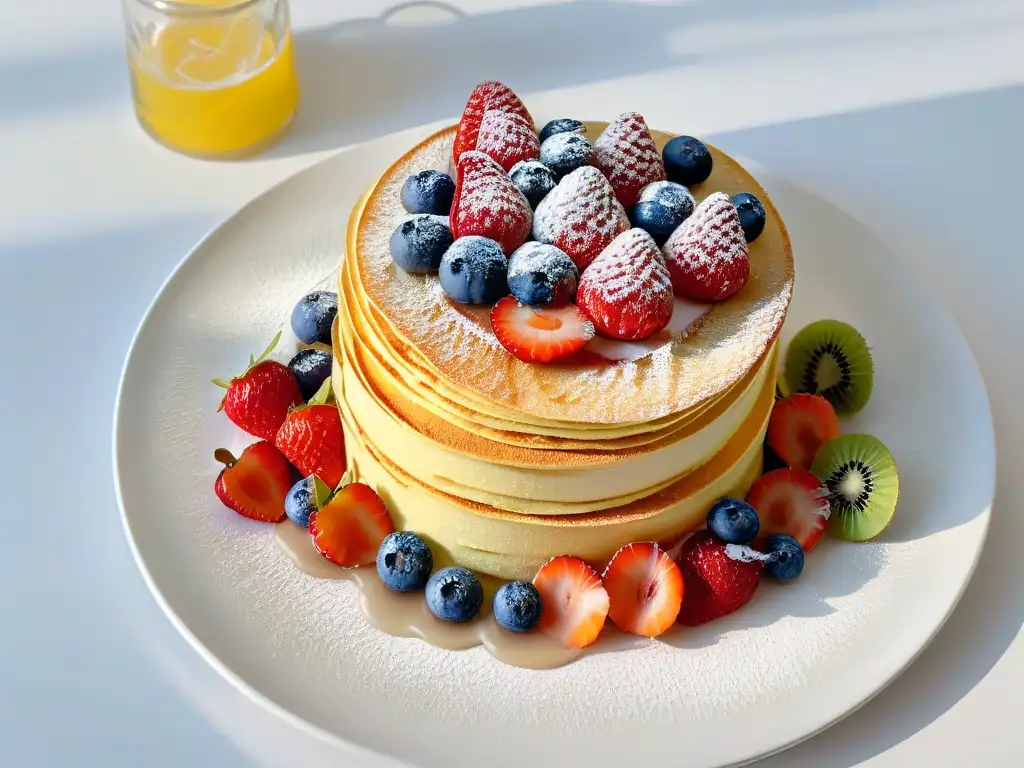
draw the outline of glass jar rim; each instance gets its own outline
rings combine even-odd
[[[188,16],[217,16],[228,15],[256,5],[266,0],[224,0],[201,4],[179,0],[127,0],[143,6],[169,15]]]

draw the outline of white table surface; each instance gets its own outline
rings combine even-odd
[[[947,626],[905,675],[859,712],[818,737],[758,765],[765,768],[1015,766],[1024,763],[1019,716],[1023,669],[1024,509],[1024,363],[1024,214],[1024,4],[1017,0],[860,0],[690,0],[686,2],[459,0],[443,11],[379,18],[393,3],[377,0],[292,0],[306,100],[293,132],[276,150],[250,161],[219,165],[180,157],[151,142],[132,121],[117,2],[0,0],[0,322],[13,347],[0,377],[0,464],[7,530],[0,540],[3,610],[0,637],[0,763],[12,766],[343,766],[336,752],[264,712],[206,666],[161,614],[131,560],[117,514],[110,468],[112,407],[122,361],[134,328],[163,279],[203,233],[249,198],[329,153],[386,133],[456,116],[472,84],[486,77],[502,78],[545,112],[595,118],[638,108],[654,126],[701,136],[808,186],[866,222],[944,298],[963,328],[985,374],[997,425],[999,476],[991,535],[976,575]]]

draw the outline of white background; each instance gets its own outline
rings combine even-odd
[[[118,520],[110,469],[112,407],[121,364],[135,326],[165,276],[204,232],[252,196],[332,152],[385,133],[457,116],[473,83],[488,76],[503,79],[542,111],[598,120],[629,108],[643,112],[652,126],[699,136],[810,188],[869,224],[948,303],[975,351],[989,388],[997,429],[1000,474],[991,534],[976,576],[946,628],[909,671],[865,708],[812,741],[758,764],[760,768],[1008,766],[1024,763],[1019,733],[1020,688],[1024,678],[1024,558],[1017,556],[1024,533],[1024,408],[1024,247],[1024,4],[1017,0],[858,0],[689,0],[685,2],[466,0],[381,17],[393,1],[292,0],[305,103],[291,135],[276,149],[256,159],[224,165],[177,157],[148,139],[132,121],[119,9],[115,0],[0,0],[0,324],[11,346],[0,376],[0,474],[6,530],[0,538],[0,753],[6,766],[344,765],[335,752],[265,713],[210,670],[163,617],[134,567]]]

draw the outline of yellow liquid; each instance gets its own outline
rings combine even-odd
[[[278,44],[261,19],[253,15],[233,18],[173,19],[129,56],[131,77],[138,118],[156,139],[179,151],[200,156],[229,156],[246,154],[263,148],[290,123],[299,102],[299,89],[294,66],[292,37],[289,31]]]

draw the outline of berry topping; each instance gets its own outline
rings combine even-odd
[[[538,160],[526,160],[518,163],[510,170],[510,177],[513,183],[525,196],[534,209],[551,190],[555,188],[557,181],[554,172]]]
[[[473,619],[479,611],[483,601],[483,590],[479,581],[469,570],[459,567],[448,567],[437,572],[427,581],[425,598],[429,610],[439,619],[452,622],[464,622]]]
[[[391,519],[385,506],[375,491],[366,484],[354,482],[342,486],[322,508],[315,511],[310,517],[309,528],[315,548],[326,558],[337,565],[347,568],[357,567],[374,563],[382,542],[394,529]]]
[[[642,229],[631,229],[616,237],[581,276],[577,299],[580,308],[602,335],[613,338],[635,340],[644,339],[665,328],[672,316],[674,301],[670,277],[661,252],[649,234]]]
[[[286,494],[284,505],[286,514],[291,521],[302,527],[308,527],[310,516],[327,502],[331,494],[331,488],[313,474],[297,481]]]
[[[727,195],[716,191],[699,204],[692,215],[673,232],[664,246],[664,252],[676,294],[695,301],[719,301],[734,295],[745,285],[750,272],[748,249],[735,207]]]
[[[593,154],[593,164],[599,168],[609,180],[620,203],[627,208],[632,207],[639,199],[641,190],[652,182],[666,179],[663,162],[644,119],[640,114],[632,112],[623,114],[610,123],[594,143]]]
[[[401,202],[406,211],[411,214],[431,214],[448,217],[455,191],[455,183],[448,174],[434,170],[424,170],[407,178],[401,190]]]
[[[510,254],[529,237],[532,220],[532,212],[529,202],[514,184],[504,169],[485,153],[473,151],[464,153],[458,165],[456,193],[451,212],[450,229],[455,239],[473,235],[487,237],[499,243],[506,255]]]
[[[476,86],[470,96],[459,123],[453,146],[453,162],[457,165],[463,152],[476,149],[480,129],[484,114],[488,111],[495,111],[515,113],[523,118],[532,126],[532,117],[517,95],[504,84],[494,81],[485,81]]]
[[[338,303],[337,293],[324,291],[313,291],[302,298],[294,307],[291,317],[291,327],[296,337],[304,344],[324,343],[331,344],[331,330],[337,313]]]
[[[767,443],[786,464],[794,469],[809,470],[816,455],[823,444],[840,433],[840,424],[833,407],[825,397],[818,395],[799,393],[780,399],[774,404],[767,431]]]
[[[576,305],[570,304],[556,308],[535,308],[519,303],[515,296],[506,296],[493,307],[490,314],[491,326],[498,340],[507,351],[515,357],[525,362],[548,362],[565,357],[581,349],[594,335],[594,327]]]
[[[289,368],[278,362],[266,359],[281,337],[279,333],[264,352],[257,358],[250,357],[249,366],[245,372],[227,382],[214,378],[213,383],[227,390],[217,410],[223,410],[231,421],[246,432],[261,439],[273,441],[278,429],[284,420],[290,408],[304,402],[298,383]]]
[[[796,538],[805,552],[811,551],[821,538],[830,512],[829,491],[816,476],[807,471],[792,469],[778,469],[764,475],[755,482],[748,493],[746,500],[757,512],[760,522],[760,535],[767,536],[778,533],[787,533]]]
[[[520,633],[529,631],[537,625],[542,615],[542,601],[540,593],[532,583],[519,581],[504,584],[495,592],[492,604],[493,613],[498,624],[509,631]]]
[[[592,153],[592,148],[589,142],[581,133],[559,133],[548,138],[541,144],[539,153],[540,161],[552,171],[557,178],[561,178],[579,168],[590,164]]]
[[[454,241],[446,217],[428,214],[417,214],[408,217],[393,231],[389,243],[390,254],[395,263],[404,270],[411,273],[432,273],[437,271],[442,257]]]
[[[392,590],[402,592],[418,591],[425,588],[433,568],[433,556],[431,550],[421,537],[410,531],[391,532],[382,542],[376,558],[377,571],[384,585]]]
[[[742,545],[751,543],[756,539],[759,531],[759,521],[758,514],[752,506],[743,500],[732,498],[722,498],[711,507],[707,519],[707,528],[723,542]]]
[[[508,288],[520,303],[532,306],[548,305],[559,306],[570,302],[575,298],[578,282],[578,270],[569,256],[554,246],[531,241],[524,244],[511,256],[508,266]]]
[[[764,570],[766,575],[772,579],[785,581],[797,578],[802,572],[804,564],[804,551],[800,544],[793,536],[786,534],[775,534],[766,538],[764,545],[764,551],[767,557],[764,561]]]
[[[737,209],[741,225],[748,243],[757,239],[763,231],[766,221],[766,212],[760,200],[751,193],[738,193],[731,198]]]
[[[678,560],[683,576],[685,590],[678,621],[686,626],[696,626],[731,613],[742,607],[753,597],[759,582],[763,565],[759,558],[739,556],[729,551],[737,546],[722,543],[709,531],[699,531],[684,541]]]
[[[241,515],[258,521],[275,523],[281,520],[285,513],[285,498],[294,481],[295,473],[284,456],[270,442],[260,441],[245,448],[238,460],[226,449],[215,450],[215,458],[224,465],[215,482],[215,493],[224,505]]]
[[[655,542],[627,544],[615,554],[609,563],[602,578],[610,600],[609,617],[621,630],[646,637],[656,637],[670,628],[676,621],[684,595],[684,584],[682,574],[678,566]]]
[[[539,142],[530,122],[518,114],[491,110],[484,113],[479,131],[476,149],[486,154],[496,161],[506,171],[510,171],[519,161],[538,159],[540,147]]]
[[[551,136],[562,133],[585,133],[585,125],[580,121],[575,119],[565,118],[560,118],[549,121],[541,130],[539,135],[539,139],[542,143]]]
[[[705,181],[710,175],[712,171],[712,156],[707,146],[695,138],[688,136],[678,136],[666,143],[662,154],[666,174],[669,179],[685,186],[690,186]]]
[[[611,185],[598,169],[587,166],[574,171],[560,181],[558,185],[538,206],[534,219],[533,235],[537,241],[554,245],[569,255],[581,272],[621,233],[629,229],[628,217],[621,204],[616,200]]]
[[[648,185],[641,193],[640,199],[630,212],[630,220],[633,225],[647,231],[659,245],[663,244],[676,228],[693,213],[696,204],[686,187],[667,181],[660,181]]]
[[[508,262],[500,246],[489,238],[478,236],[468,236],[457,239],[442,258],[439,270],[440,285],[447,296],[453,301],[465,304],[492,304],[508,292],[506,275]]]
[[[332,367],[332,357],[331,353],[321,349],[303,349],[298,352],[288,364],[288,368],[294,376],[298,384],[303,401],[309,400],[323,385],[325,380],[331,375]]]
[[[585,562],[572,556],[561,555],[547,562],[534,577],[533,583],[539,592],[544,606],[539,624],[540,630],[568,647],[584,648],[596,641],[604,626],[610,605],[609,596],[597,572]]]
[[[303,476],[316,475],[331,488],[336,487],[341,480],[345,464],[345,450],[341,420],[336,406],[317,403],[315,396],[310,405],[291,411],[280,427],[275,438],[275,445]]]

